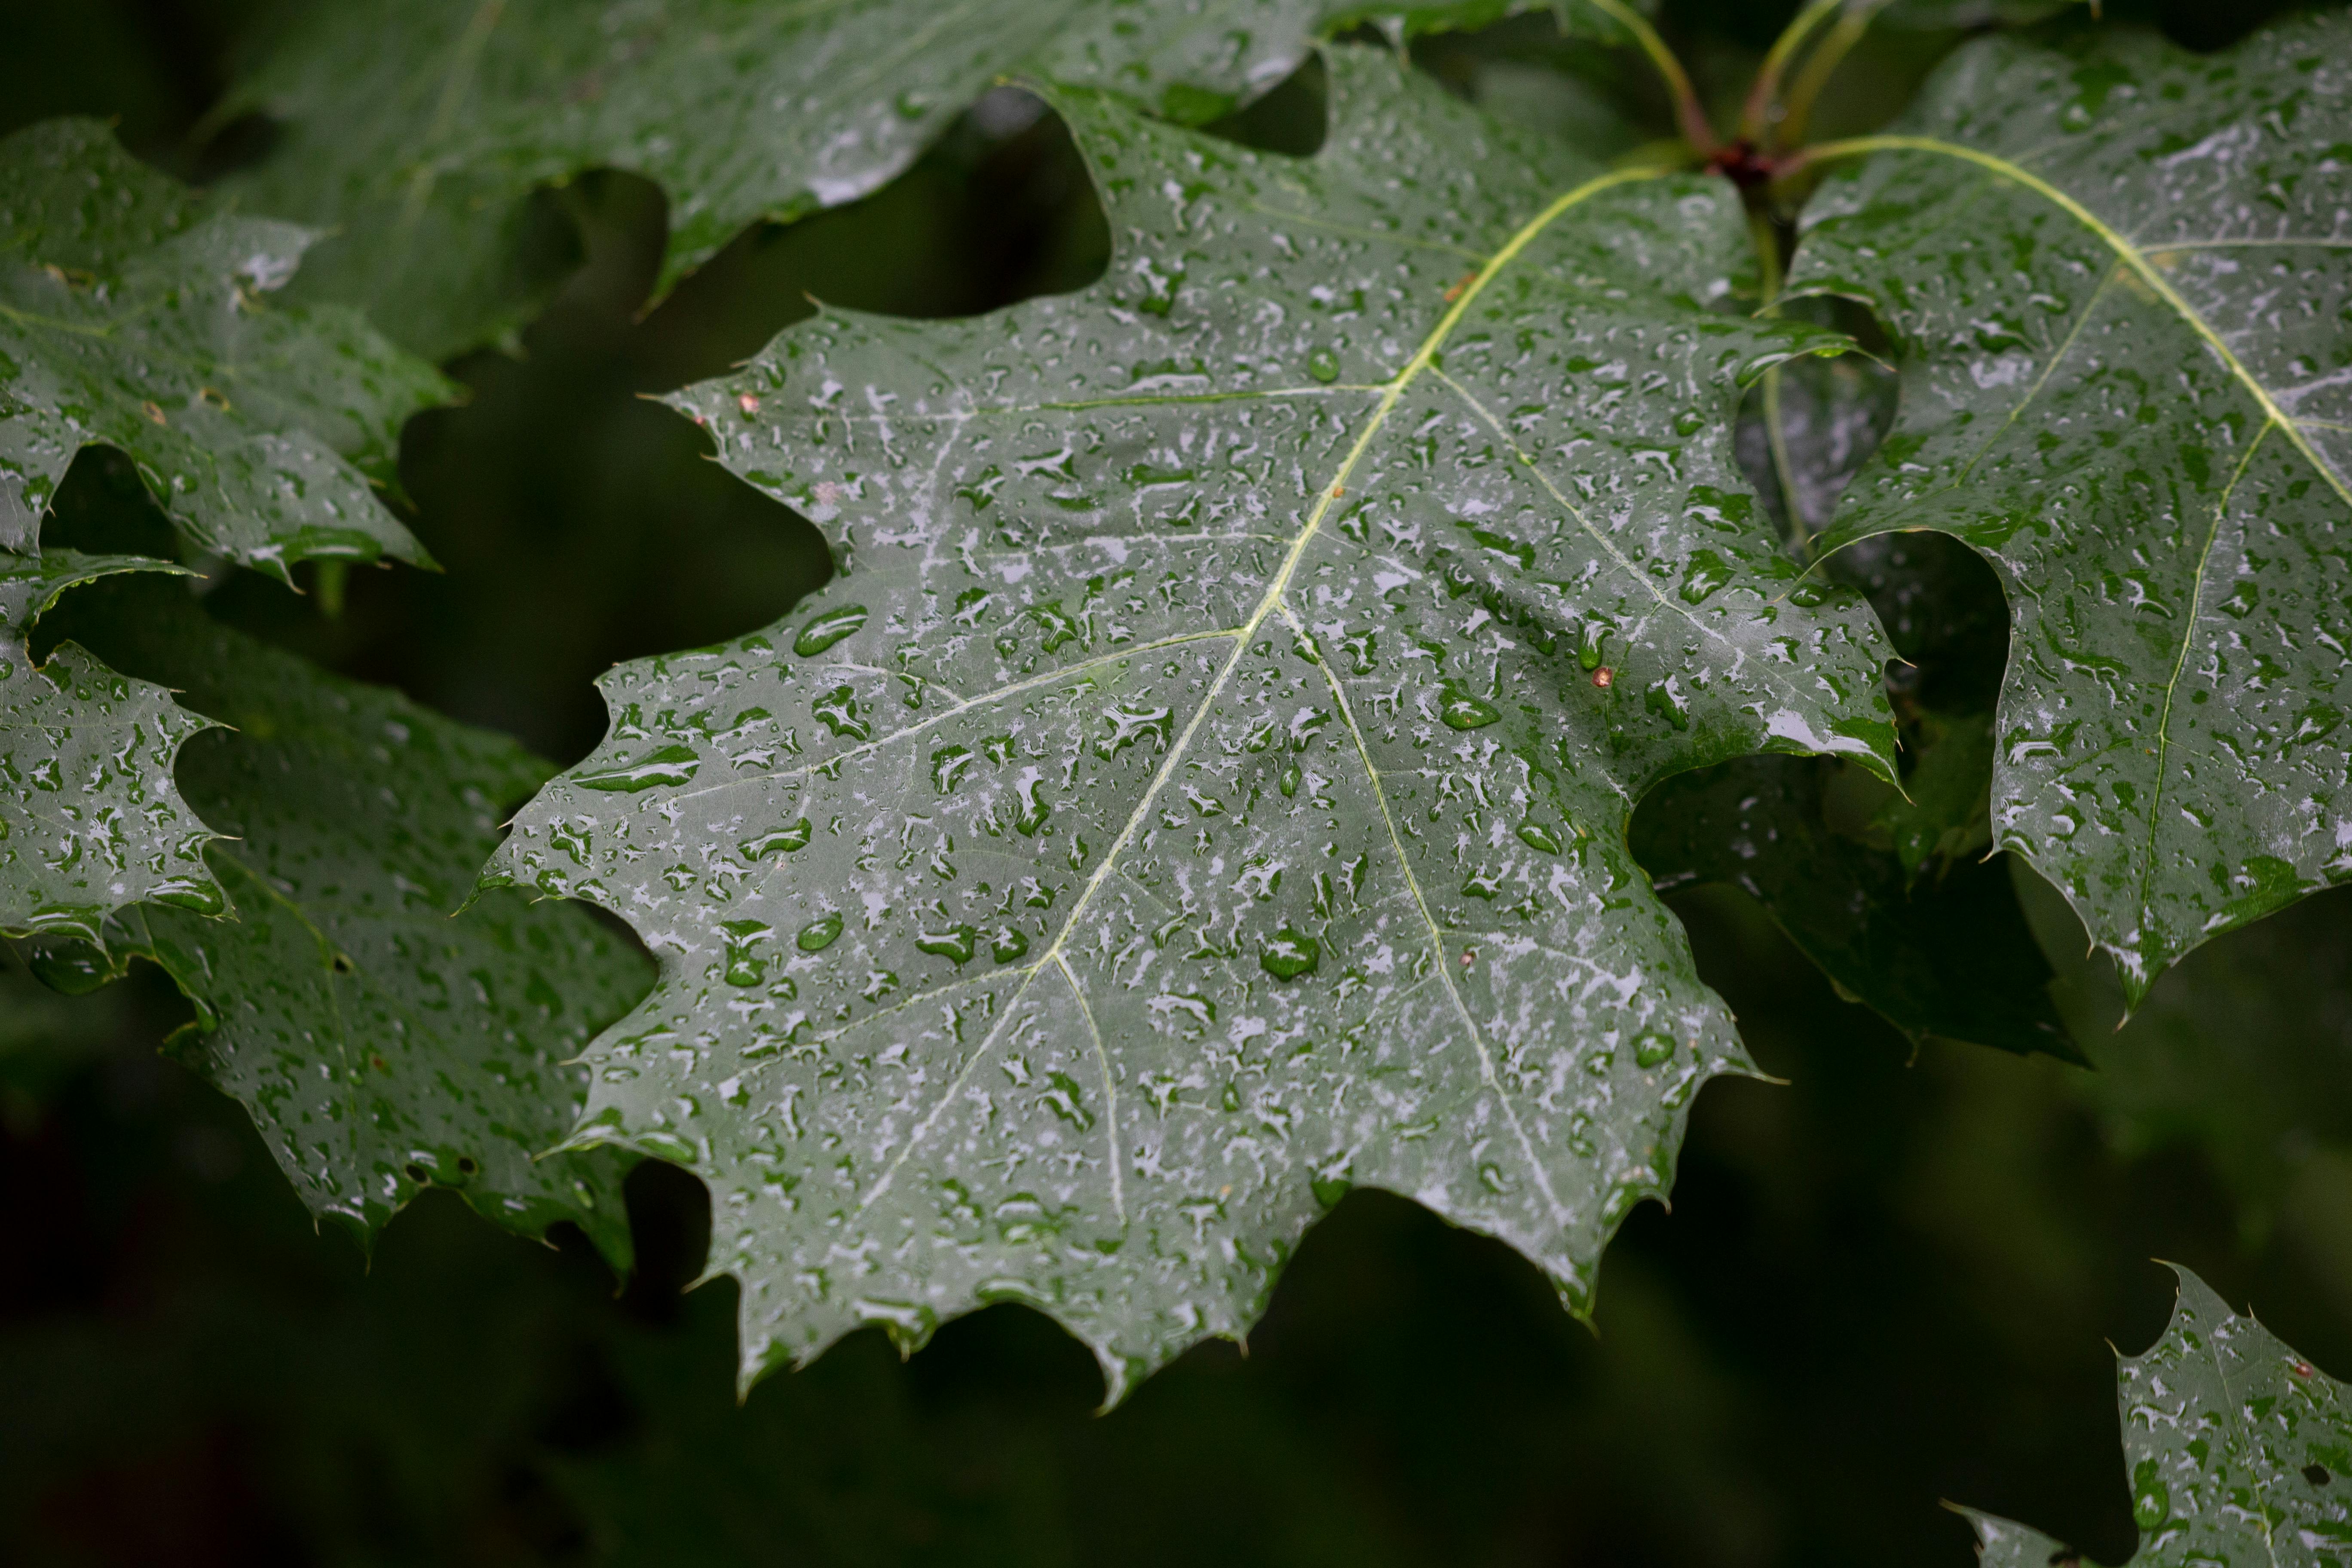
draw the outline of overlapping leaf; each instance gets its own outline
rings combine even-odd
[[[1271,86],[1298,64],[1319,26],[1378,20],[1404,32],[1533,8],[1541,0],[1440,0],[1422,5],[1333,4],[1333,0],[851,0],[845,4],[743,5],[731,0],[639,0],[587,13],[565,0],[368,0],[368,4],[311,6],[232,96],[227,112],[261,110],[284,128],[269,158],[236,183],[257,209],[340,227],[347,237],[323,252],[304,287],[362,305],[403,342],[441,357],[523,319],[545,281],[529,264],[527,194],[593,165],[627,170],[658,182],[670,200],[669,277],[690,268],[756,218],[787,218],[866,195],[899,171],[1004,71],[1029,61],[1051,78],[1112,88],[1183,122],[1205,121]],[[1606,29],[1628,0],[1556,0],[1570,25]]]
[[[1884,841],[1883,816],[1905,805],[1892,787],[1840,763],[1759,756],[1669,781],[1644,804],[1632,846],[1662,890],[1697,881],[1737,885],[1765,906],[1793,942],[1847,993],[1871,1006],[1916,1042],[1931,1036],[2081,1060],[2047,990],[2051,969],[2020,913],[2007,865],[1969,855],[1922,878],[1906,877],[1895,846]]]
[[[2119,1358],[2117,1401],[2140,1548],[2130,1563],[2147,1568],[2238,1563],[2335,1568],[2352,1562],[2352,1389],[2321,1372],[2248,1316],[2239,1316],[2195,1275],[2179,1268],[2180,1294],[2166,1334],[2142,1356]],[[1966,1510],[1978,1528],[1983,1568],[2034,1568],[2080,1560],[2057,1542],[2026,1526]]]
[[[1662,889],[1710,880],[1738,887],[1763,904],[1791,940],[1850,996],[1868,1004],[1916,1042],[1933,1036],[2082,1060],[2048,989],[2053,973],[2017,898],[2005,858],[1987,858],[1991,709],[2008,628],[1998,585],[1962,545],[1932,533],[1869,538],[1827,559],[1818,569],[1867,595],[1902,658],[1888,669],[1907,765],[1902,791],[1839,759],[1747,758],[1669,781],[1645,799],[1631,836],[1634,851]],[[1822,525],[1894,410],[1889,377],[1853,355],[1776,368],[1751,396],[1739,428],[1741,460],[1793,542],[1802,547]]]
[[[2278,25],[2221,56],[2194,57],[2145,35],[2106,30],[2072,54],[1997,38],[1973,45],[1948,66],[1901,133],[1830,146],[1824,156],[1869,155],[1857,172],[1832,179],[1808,211],[1792,287],[1866,300],[1895,335],[1904,376],[1899,417],[1880,453],[1848,491],[1826,546],[1898,528],[1941,528],[1976,545],[1996,564],[2011,601],[2014,641],[1995,735],[1994,833],[2063,889],[2138,998],[2163,967],[2198,942],[2352,874],[2351,737],[2344,687],[2352,641],[2352,210],[2343,196],[2352,136],[2352,19],[2335,12]]]
[[[70,642],[58,647],[46,665],[35,665],[26,641],[37,621],[70,587],[114,574],[173,569],[147,558],[85,555],[62,550],[32,556],[0,553],[0,933],[20,936],[47,931],[93,939],[109,913],[146,899],[215,914],[226,903],[201,852],[213,835],[181,796],[172,774],[182,742],[208,724],[174,706],[167,690],[118,674]]]
[[[32,550],[42,514],[79,447],[101,442],[127,452],[192,545],[283,576],[304,558],[424,560],[420,546],[376,498],[370,481],[388,481],[400,423],[444,392],[431,368],[398,352],[346,308],[279,309],[263,297],[286,283],[316,236],[288,224],[208,212],[189,192],[128,156],[99,121],[68,119],[40,124],[0,142],[0,550]]]
[[[1664,773],[1759,748],[1835,751],[1891,765],[1874,628],[1850,595],[1775,603],[1791,577],[1732,460],[1727,416],[1743,376],[1842,339],[1725,309],[1748,242],[1736,193],[1720,180],[1597,170],[1549,144],[1522,144],[1381,53],[1332,52],[1333,126],[1323,153],[1304,162],[1242,151],[1076,90],[1057,96],[1106,201],[1118,250],[1097,287],[970,321],[928,325],[827,313],[782,336],[738,375],[681,394],[732,468],[822,522],[843,571],[793,622],[715,649],[625,666],[604,682],[613,724],[604,747],[520,815],[494,877],[599,902],[629,919],[664,962],[656,995],[596,1044],[585,1143],[618,1142],[693,1164],[715,1193],[713,1266],[744,1280],[746,1375],[878,1317],[918,1340],[937,1319],[1002,1296],[1041,1303],[1097,1350],[1113,1386],[1204,1334],[1242,1332],[1298,1233],[1349,1182],[1388,1186],[1522,1247],[1583,1303],[1602,1240],[1634,1200],[1664,1189],[1691,1091],[1741,1061],[1729,1022],[1622,843],[1630,802]]]
[[[94,983],[136,956],[159,963],[195,1005],[198,1024],[182,1040],[191,1064],[247,1105],[282,1167],[312,1212],[371,1232],[426,1183],[457,1188],[489,1218],[531,1237],[559,1218],[576,1222],[619,1264],[629,1256],[618,1159],[607,1152],[535,1159],[568,1131],[581,1107],[584,1074],[565,1063],[651,983],[646,964],[582,910],[499,896],[452,920],[509,805],[526,796],[549,770],[509,741],[455,724],[388,692],[345,682],[210,622],[184,593],[122,596],[107,610],[109,657],[183,689],[185,705],[235,728],[192,746],[180,768],[190,798],[230,837],[207,852],[234,908],[228,920],[204,919],[150,902],[121,912],[105,927],[106,952],[51,951],[47,968],[54,981]]]

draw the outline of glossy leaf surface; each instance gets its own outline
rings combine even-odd
[[[425,560],[421,548],[375,496],[372,482],[388,482],[401,422],[446,393],[433,369],[394,349],[350,310],[278,308],[265,297],[288,282],[316,235],[288,224],[212,212],[189,191],[130,157],[100,121],[60,119],[0,140],[0,550],[31,551],[43,511],[80,447],[100,442],[128,453],[192,546],[282,575],[304,558]]]
[[[924,324],[827,313],[782,335],[737,375],[680,394],[732,469],[820,521],[843,572],[789,621],[722,647],[625,666],[606,679],[608,740],[523,813],[492,875],[622,913],[662,958],[661,987],[589,1053],[596,1079],[580,1142],[617,1142],[691,1163],[715,1192],[714,1267],[743,1279],[747,1373],[880,1318],[918,1342],[937,1320],[1000,1296],[1038,1302],[1097,1349],[1117,1390],[1200,1336],[1244,1331],[1299,1232],[1351,1182],[1389,1187],[1523,1248],[1580,1305],[1604,1238],[1633,1201],[1665,1188],[1688,1098],[1707,1075],[1743,1066],[1729,1022],[1622,843],[1629,803],[1664,774],[1759,748],[1839,751],[1892,767],[1874,626],[1850,595],[1774,603],[1797,569],[1776,552],[1732,457],[1728,416],[1744,376],[1842,339],[1724,310],[1747,240],[1736,192],[1700,177],[1601,173],[1548,143],[1521,143],[1380,51],[1332,51],[1333,129],[1311,161],[1244,152],[1081,92],[1057,98],[1104,197],[1118,247],[1100,285],[973,321]]]
[[[117,673],[72,643],[61,644],[45,665],[35,665],[26,641],[40,615],[70,587],[115,574],[176,570],[141,557],[85,555],[58,549],[37,556],[0,553],[0,934],[57,932],[91,940],[111,911],[142,900],[163,900],[216,913],[225,902],[201,852],[213,835],[178,792],[172,768],[182,743],[208,724],[174,706],[168,690]]]
[[[1791,287],[1865,300],[1896,337],[1903,380],[1899,417],[1878,455],[1847,491],[1825,547],[1898,528],[1941,528],[1979,548],[2000,571],[2012,607],[2013,647],[1996,729],[1994,832],[2057,884],[2120,965],[2133,998],[2194,943],[2352,873],[2351,734],[2342,687],[2352,648],[2352,210],[2344,204],[2346,147],[2352,144],[2352,19],[2333,12],[2277,25],[2221,56],[2190,56],[2149,35],[2105,29],[2070,55],[1998,37],[1970,46],[1948,66],[1901,132],[1833,147],[1868,161],[1827,183],[1807,212]]]
[[[859,0],[835,5],[745,5],[731,0],[662,0],[584,10],[565,0],[368,0],[364,5],[315,5],[290,27],[232,99],[280,122],[284,137],[260,166],[234,182],[255,208],[337,226],[348,237],[324,252],[304,288],[364,306],[402,342],[440,358],[525,319],[548,282],[527,263],[528,193],[593,166],[628,170],[656,182],[668,197],[671,232],[666,279],[692,268],[753,220],[792,218],[866,195],[897,174],[1004,73],[1019,68],[1116,90],[1183,123],[1212,120],[1271,87],[1299,64],[1321,25],[1383,21],[1400,37],[1410,31],[1532,8],[1526,0],[1340,5],[1323,0]],[[1587,26],[1608,26],[1605,6],[1570,0],[1561,14]]]
[[[310,1209],[352,1225],[364,1238],[426,1183],[457,1188],[488,1218],[530,1237],[560,1218],[576,1222],[617,1265],[629,1258],[620,1158],[607,1152],[535,1159],[567,1132],[581,1105],[585,1074],[564,1064],[651,983],[647,964],[583,910],[497,895],[453,919],[509,804],[526,797],[549,770],[508,740],[456,724],[389,692],[341,680],[211,622],[184,593],[149,593],[109,605],[110,657],[182,689],[185,705],[233,727],[191,747],[180,768],[189,797],[228,836],[207,852],[234,908],[228,920],[206,920],[148,903],[122,912],[104,932],[113,965],[142,956],[163,966],[195,1006],[197,1024],[179,1038],[188,1063],[244,1103]],[[51,952],[48,973],[71,984],[85,952]]]
[[[2119,1358],[2117,1400],[2139,1550],[2129,1561],[2137,1568],[2188,1568],[2193,1564],[2258,1563],[2290,1568],[2332,1568],[2352,1559],[2352,1390],[2314,1366],[2249,1316],[2241,1316],[2188,1269],[2177,1269],[2181,1288],[2165,1335],[2143,1355]],[[1979,1531],[1983,1568],[2038,1568],[2078,1559],[2053,1540],[2025,1526],[1970,1512]]]

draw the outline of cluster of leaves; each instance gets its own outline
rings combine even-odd
[[[1354,1185],[1506,1239],[1588,1311],[1600,1254],[1628,1209],[1669,1188],[1688,1108],[1708,1079],[1753,1069],[1660,890],[1735,882],[1845,990],[1916,1037],[2084,1057],[2084,1001],[2053,987],[2084,931],[2130,1011],[2197,945],[2352,877],[2352,29],[2339,13],[2275,23],[2215,57],[2139,29],[1994,30],[1957,47],[1892,130],[1806,138],[1821,89],[1874,23],[1895,27],[2036,18],[1818,0],[1767,55],[1738,135],[1723,141],[1643,12],[1627,0],[1559,0],[1557,33],[1659,67],[1677,133],[1562,135],[1447,91],[1403,52],[1521,7],[904,1],[754,11],[693,0],[627,7],[607,26],[553,5],[320,7],[296,19],[217,111],[279,126],[268,154],[201,197],[131,160],[92,121],[48,121],[0,142],[0,931],[60,990],[161,968],[195,1021],[174,1048],[247,1105],[312,1212],[366,1237],[421,1187],[530,1235],[573,1222],[626,1266],[616,1181],[645,1156],[692,1169],[715,1215],[711,1269],[741,1284],[740,1378],[809,1359],[862,1322],[919,1346],[942,1320],[1000,1299],[1039,1307],[1094,1352],[1110,1399],[1207,1334],[1240,1338],[1301,1234]],[[671,215],[666,284],[740,231],[851,201],[1008,72],[1060,117],[1085,159],[1113,240],[1098,280],[965,320],[928,323],[824,309],[731,372],[667,401],[745,481],[824,532],[835,579],[782,623],[604,680],[604,744],[559,775],[509,742],[218,625],[186,584],[245,569],[331,587],[354,563],[431,563],[395,515],[403,422],[451,395],[420,355],[510,332],[560,278],[567,251],[549,191],[591,168],[645,174]],[[2343,1551],[2341,1393],[2190,1285],[2172,1338],[2126,1374],[2169,1436],[2201,1419],[2228,1434],[2137,1474],[2167,1559],[2297,1531],[2313,1553]],[[86,447],[125,458],[173,554],[89,553],[49,542]],[[1213,125],[1313,60],[1326,126],[1310,153],[1247,147]],[[625,921],[655,958],[631,953],[583,904]],[[72,589],[78,643],[39,626]]]

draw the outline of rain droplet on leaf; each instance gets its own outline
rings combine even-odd
[[[1261,966],[1276,979],[1286,982],[1315,972],[1319,963],[1319,945],[1315,939],[1286,927],[1276,932],[1261,953]]]
[[[863,605],[850,605],[815,616],[800,631],[793,643],[793,653],[803,658],[818,655],[861,629],[869,617],[869,611]]]
[[[1500,721],[1503,715],[1493,704],[1471,693],[1458,682],[1448,681],[1445,686],[1440,707],[1440,718],[1446,726],[1456,731],[1468,731],[1490,725]]]

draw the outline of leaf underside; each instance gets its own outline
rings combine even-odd
[[[1894,529],[1938,528],[1976,545],[1999,570],[2011,605],[2013,648],[1995,732],[1993,831],[2053,880],[2120,966],[2132,1001],[2182,952],[2352,872],[2352,741],[2343,689],[2352,637],[2352,211],[2341,200],[2352,128],[2352,18],[2333,12],[2284,22],[2218,56],[2190,56],[2149,35],[2110,30],[2070,54],[1998,37],[1972,45],[1949,63],[1899,133],[1847,144],[1868,162],[1826,184],[1807,212],[1790,287],[1865,300],[1896,336],[1903,395],[1894,430],[1846,493],[1824,547]]]
[[[628,1162],[608,1151],[537,1158],[567,1133],[582,1105],[585,1072],[568,1064],[588,1039],[645,993],[650,967],[583,910],[496,895],[453,919],[509,805],[540,784],[549,769],[509,741],[451,722],[392,693],[342,680],[211,622],[184,591],[122,595],[108,610],[107,654],[124,667],[170,681],[188,707],[233,727],[191,745],[179,769],[189,797],[228,837],[207,851],[232,908],[223,920],[147,902],[107,922],[103,953],[55,949],[45,956],[54,976],[79,963],[89,984],[142,957],[162,966],[194,1005],[198,1021],[174,1042],[188,1063],[244,1105],[311,1212],[350,1225],[362,1242],[426,1184],[452,1187],[497,1224],[535,1237],[557,1219],[575,1222],[619,1268],[631,1255],[620,1184]]]
[[[1298,65],[1325,28],[1378,22],[1396,36],[1544,7],[1539,0],[1444,0],[1416,5],[1282,0],[866,0],[815,6],[748,6],[727,0],[652,0],[587,28],[567,0],[373,0],[310,8],[230,95],[235,110],[267,112],[283,132],[268,160],[230,182],[250,206],[339,229],[301,282],[305,295],[359,303],[400,341],[439,359],[523,321],[545,290],[524,257],[530,192],[591,168],[625,169],[656,182],[668,196],[671,230],[664,285],[705,258],[752,221],[793,217],[867,195],[895,175],[1004,73],[1026,68],[1052,79],[1113,89],[1182,123],[1207,121],[1266,90]],[[1556,12],[1575,30],[1616,36],[1607,0],[1562,0]]]
[[[1727,418],[1742,378],[1842,338],[1724,309],[1747,242],[1737,195],[1720,180],[1601,173],[1554,145],[1521,143],[1382,52],[1331,51],[1332,133],[1311,161],[1254,153],[1144,117],[1106,95],[1055,91],[1105,200],[1118,250],[1097,287],[969,321],[920,324],[826,313],[783,335],[737,375],[680,394],[731,468],[821,521],[844,570],[793,621],[719,648],[624,666],[604,682],[613,724],[603,748],[522,813],[490,876],[604,905],[636,926],[664,966],[656,994],[596,1044],[585,1142],[614,1141],[691,1164],[715,1194],[713,1268],[742,1279],[746,1377],[876,1319],[917,1342],[939,1319],[1000,1297],[1038,1303],[1097,1350],[1113,1392],[1202,1335],[1244,1331],[1299,1232],[1350,1182],[1387,1186],[1521,1247],[1582,1308],[1603,1240],[1633,1202],[1664,1190],[1688,1098],[1707,1075],[1744,1067],[1729,1021],[1623,844],[1630,803],[1664,774],[1761,748],[1844,751],[1892,773],[1876,631],[1853,595],[1799,593],[1737,471]]]
[[[289,224],[211,212],[190,192],[130,157],[100,121],[58,119],[0,140],[0,551],[34,551],[41,516],[79,448],[99,442],[128,453],[189,544],[282,577],[305,558],[426,560],[419,545],[378,500],[371,481],[388,482],[401,422],[446,391],[433,369],[398,352],[347,308],[276,309],[264,297],[285,284],[316,236]]]
[[[2118,1403],[2134,1517],[2141,1534],[2134,1568],[2237,1563],[2335,1568],[2352,1562],[2352,1389],[2319,1371],[2249,1316],[2239,1316],[2194,1274],[2179,1268],[2179,1297],[2165,1335],[2142,1356],[2118,1358]],[[1979,1531],[1981,1568],[2039,1568],[2080,1560],[2050,1537],[2014,1522],[1962,1509]]]

